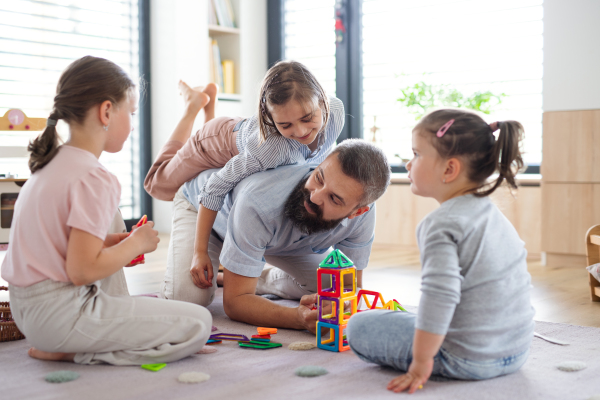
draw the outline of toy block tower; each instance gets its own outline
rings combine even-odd
[[[357,312],[356,277],[356,269],[352,261],[340,251],[336,249],[327,255],[325,259],[319,264],[318,275],[318,312],[319,318],[317,322],[317,347],[326,350],[337,352],[349,350],[349,346],[344,334],[349,318]],[[329,329],[329,338],[324,340],[321,332],[323,328]],[[345,303],[349,303],[350,307],[349,311],[345,311]]]

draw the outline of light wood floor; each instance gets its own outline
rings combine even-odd
[[[565,323],[577,325],[600,327],[600,303],[591,303],[586,268],[553,268],[542,266],[540,261],[529,261],[528,265],[532,278],[532,302],[536,312],[535,319],[541,321]],[[374,246],[371,256],[369,266],[364,273],[364,288],[381,292],[385,300],[393,298],[406,305],[418,305],[420,297],[420,268],[418,251],[391,247]],[[153,253],[146,255],[146,264],[125,270],[131,295],[158,292],[166,264],[169,235],[161,234],[161,241],[157,250]],[[4,257],[4,252],[0,252],[0,263]],[[0,301],[7,297],[0,293]],[[0,284],[4,284],[0,279]]]

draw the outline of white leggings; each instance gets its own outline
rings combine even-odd
[[[130,297],[122,269],[113,275],[89,285],[75,286],[71,283],[46,280],[27,287],[9,286],[12,315],[17,325],[33,346],[42,351],[53,352],[76,353],[74,362],[82,364],[107,363],[117,365],[135,365],[170,362],[184,358],[200,350],[208,340],[212,325],[212,315],[203,307],[189,303],[145,297]]]

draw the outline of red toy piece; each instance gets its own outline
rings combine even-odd
[[[130,263],[132,265],[134,265],[141,262],[145,260],[145,256],[142,254],[133,259]],[[140,227],[146,224],[147,222],[147,215],[144,215],[136,225],[136,227]],[[128,235],[129,236],[131,235],[131,231]]]

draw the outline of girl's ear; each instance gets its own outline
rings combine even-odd
[[[450,183],[457,179],[460,174],[462,170],[462,165],[461,161],[457,158],[449,158],[446,162],[445,170],[443,174],[443,183]]]
[[[110,117],[114,107],[111,101],[107,100],[100,104],[99,110],[99,114],[100,122],[105,126],[109,126],[110,124]]]

